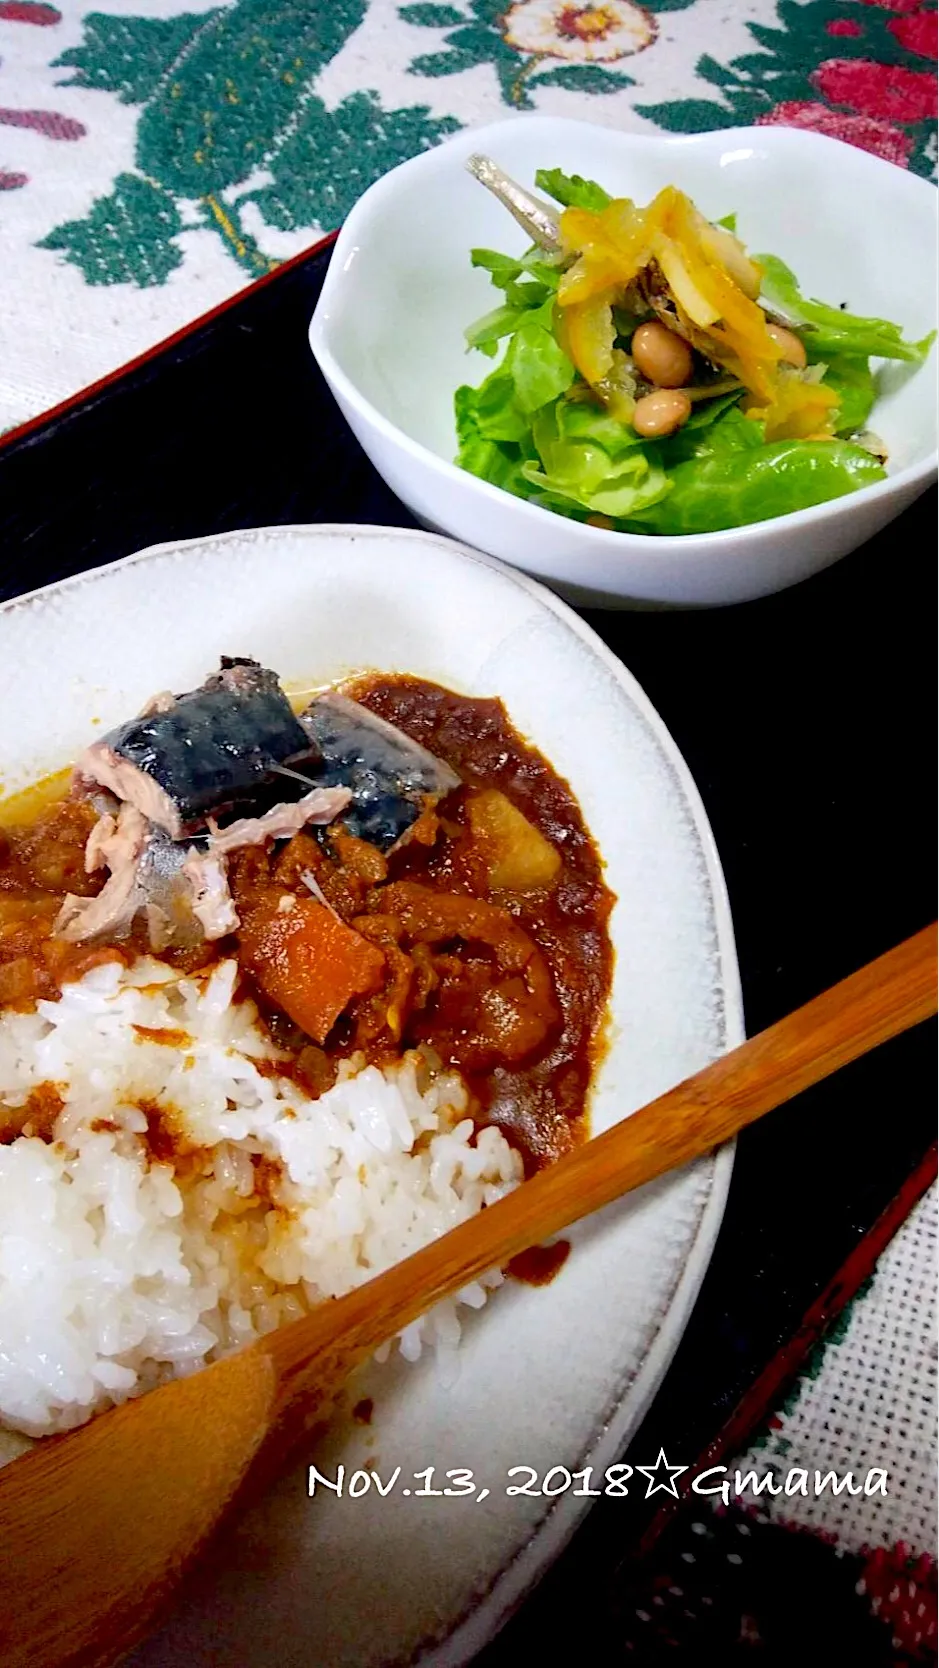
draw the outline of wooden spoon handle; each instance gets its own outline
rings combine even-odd
[[[281,1407],[323,1372],[322,1348],[339,1349],[349,1367],[428,1309],[476,1277],[656,1177],[712,1150],[750,1123],[888,1039],[936,1013],[937,927],[933,924],[540,1173],[508,1197],[333,1304],[265,1339],[281,1376]]]

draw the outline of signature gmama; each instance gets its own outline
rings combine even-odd
[[[692,1492],[699,1495],[712,1496],[720,1495],[726,1506],[732,1495],[738,1498],[748,1494],[817,1497],[824,1495],[829,1488],[834,1496],[845,1493],[855,1496],[887,1495],[888,1471],[880,1468],[869,1469],[861,1480],[856,1481],[852,1471],[844,1473],[813,1471],[801,1467],[791,1468],[784,1477],[769,1469],[760,1475],[754,1470],[743,1472],[737,1470],[730,1476],[726,1466],[714,1466],[698,1474],[691,1484]]]

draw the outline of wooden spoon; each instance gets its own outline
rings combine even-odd
[[[109,1665],[150,1630],[165,1602],[224,1514],[259,1488],[323,1417],[350,1370],[404,1326],[480,1274],[648,1181],[712,1149],[764,1114],[873,1048],[936,1012],[936,924],[925,930],[528,1181],[512,1195],[354,1292],[206,1369],[96,1418],[74,1433],[46,1440],[0,1471],[0,1662],[7,1668]]]

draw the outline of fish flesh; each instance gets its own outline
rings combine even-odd
[[[143,718],[169,711],[176,703],[177,698],[171,691],[161,691],[150,697],[141,710],[137,717]]]
[[[324,785],[348,787],[352,798],[342,816],[347,831],[385,851],[398,842],[424,810],[461,785],[459,777],[452,768],[397,728],[349,697],[331,691],[315,698],[300,716],[300,722],[319,754],[320,762],[312,774]]]
[[[317,786],[296,801],[279,803],[259,817],[240,819],[219,829],[210,818],[209,852],[220,855],[251,846],[264,844],[269,839],[288,839],[310,823],[325,824],[333,821],[349,804],[352,798],[350,788],[343,786]]]
[[[240,921],[229,887],[227,865],[224,856],[211,852],[201,852],[193,846],[186,857],[182,871],[192,889],[192,912],[199,921],[206,941],[215,941],[238,929]]]
[[[54,934],[74,943],[86,942],[105,936],[118,941],[129,936],[138,920],[144,923],[152,951],[159,953],[169,948],[193,950],[208,937],[222,935],[209,932],[197,909],[213,879],[187,867],[191,859],[200,857],[196,847],[171,841],[163,832],[152,827],[137,808],[125,802],[115,814],[104,810],[85,844],[85,870],[91,874],[104,867],[111,871],[103,888],[95,897],[66,896],[54,924]],[[219,907],[212,912],[212,923],[221,920],[224,913]]]
[[[74,785],[101,813],[84,849],[86,873],[111,870],[102,891],[94,898],[66,897],[55,930],[70,941],[126,937],[142,920],[153,950],[191,949],[237,930],[239,919],[229,890],[226,853],[271,839],[285,839],[309,823],[330,823],[351,801],[348,787],[316,784],[285,766],[285,759],[315,767],[319,760],[317,747],[295,717],[275,675],[252,660],[226,658],[199,690],[178,697],[164,691],[152,698],[138,716],[87,749],[74,769]],[[310,792],[219,828],[216,817],[272,791],[281,776],[295,777]]]
[[[220,829],[210,820],[210,837],[197,843],[172,841],[162,830],[151,827],[138,809],[125,803],[117,817],[105,811],[89,836],[84,856],[87,873],[106,867],[112,870],[103,890],[94,898],[66,897],[56,922],[55,932],[75,943],[106,936],[125,938],[141,919],[154,954],[170,948],[189,951],[205,941],[213,942],[238,929],[240,922],[229,887],[227,857],[230,852],[273,839],[286,839],[311,822],[329,823],[352,799],[348,788],[317,788],[295,802],[277,805],[260,817],[240,820]]]
[[[137,891],[139,862],[149,836],[148,824],[142,812],[126,803],[115,818],[109,814],[102,816],[86,843],[85,864],[87,873],[106,866],[110,871],[109,878],[100,892],[92,898],[66,894],[53,926],[56,935],[70,942],[82,942],[106,934],[121,938],[128,933],[141,902]]]
[[[316,750],[307,731],[298,723],[275,674],[252,660],[223,657],[220,668],[198,690],[176,697],[169,706],[164,694],[151,704],[160,708],[129,720],[86,749],[76,764],[73,781],[80,794],[102,787],[139,810],[148,821],[176,840],[205,828],[208,815],[218,815],[255,799],[273,780],[276,765],[316,763]]]
[[[92,874],[105,867],[110,867],[110,861],[118,831],[117,817],[109,812],[104,812],[99,818],[87,840],[84,853],[84,869],[87,874]]]
[[[159,953],[166,949],[194,950],[203,942],[206,936],[203,925],[195,912],[195,894],[192,880],[186,869],[187,862],[196,848],[190,844],[173,842],[163,831],[151,828],[150,837],[140,859],[138,870],[138,920],[142,917],[147,929],[152,951]]]

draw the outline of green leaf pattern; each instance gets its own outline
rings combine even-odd
[[[242,205],[253,202],[268,225],[281,230],[333,230],[368,184],[399,162],[460,128],[458,119],[434,116],[421,104],[387,111],[374,91],[355,92],[330,111],[312,88],[364,18],[368,0],[236,0],[211,11],[165,19],[90,14],[85,20],[83,43],[60,56],[66,83],[115,94],[122,102],[141,106],[136,133],[136,173],[121,173],[111,194],[96,201],[85,218],[58,226],[42,243],[79,268],[88,284],[132,283],[140,287],[164,283],[183,258],[177,239],[186,225],[197,223],[214,231],[249,277],[261,276],[277,265],[242,224]],[[251,184],[260,171],[268,180],[262,187]],[[439,8],[449,20],[453,9]]]
[[[115,93],[124,104],[144,104],[153,97],[170,69],[199,32],[208,26],[218,14],[212,11],[201,14],[184,14],[170,19],[119,17],[91,13],[85,19],[83,44],[62,54],[56,63],[72,68],[76,73],[63,79],[62,85],[77,85]]]
[[[66,223],[45,237],[43,247],[63,252],[68,260],[80,268],[89,284],[132,283],[142,288],[163,284],[183,259],[174,237],[183,229],[182,221],[173,199],[157,185],[131,173],[118,174],[112,194],[97,200],[85,219]]]
[[[40,245],[76,266],[89,284],[163,285],[185,259],[179,235],[190,227],[209,228],[250,278],[276,267],[263,232],[317,235],[338,225],[361,193],[385,171],[481,117],[457,80],[423,102],[420,87],[481,70],[504,110],[559,109],[558,95],[574,95],[570,113],[590,117],[589,99],[617,100],[615,121],[688,133],[769,119],[780,104],[824,109],[812,75],[830,57],[893,65],[921,76],[926,62],[896,21],[910,10],[843,0],[765,0],[765,19],[747,23],[753,47],[726,63],[719,54],[720,28],[712,0],[559,0],[413,0],[398,7],[402,34],[427,42],[392,80],[375,70],[384,91],[368,86],[332,98],[319,82],[369,16],[370,0],[226,0],[208,10],[161,17],[88,13],[80,41],[57,59],[63,85],[83,88],[138,108],[134,168],[121,171],[84,217],[57,226]],[[714,49],[700,54],[685,97],[647,100],[644,91],[664,88],[659,69],[671,32],[691,28]],[[916,118],[900,134],[910,167],[929,175],[935,168],[935,124]],[[413,102],[395,103],[402,80],[414,91]],[[915,0],[918,13],[935,11],[936,0]]]
[[[332,227],[341,223],[359,196],[388,168],[388,158],[402,159],[429,147],[446,134],[458,130],[460,124],[453,118],[431,119],[424,108],[415,107],[386,112],[373,92],[353,93],[332,113],[314,96],[302,108],[297,126],[271,160],[272,184],[246,194],[242,201],[255,201],[266,223],[284,231],[311,224]],[[320,159],[329,153],[331,167],[324,171]]]

